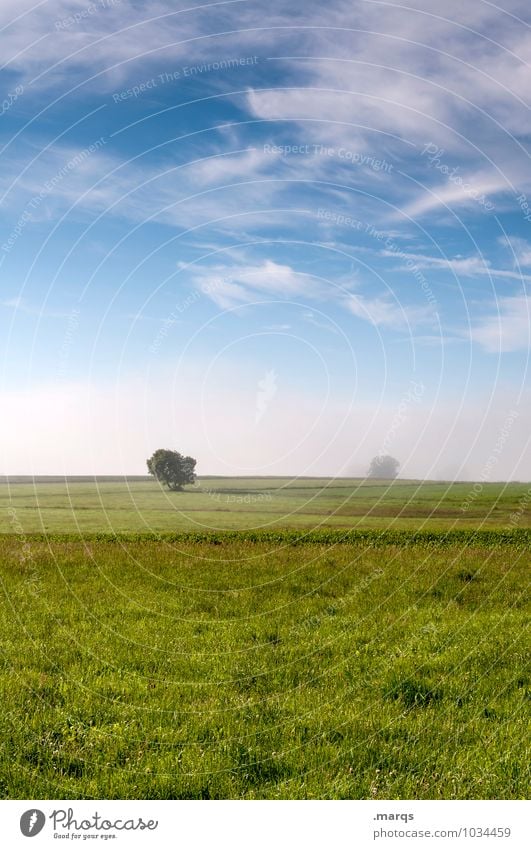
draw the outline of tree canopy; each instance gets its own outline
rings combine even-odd
[[[147,465],[149,473],[154,476],[156,480],[168,486],[170,490],[177,491],[181,490],[185,484],[193,484],[196,479],[195,470],[196,460],[189,456],[184,456],[177,451],[166,449],[157,449],[147,461]]]
[[[399,461],[389,455],[378,455],[372,459],[368,472],[368,478],[393,479],[397,477],[400,465]]]

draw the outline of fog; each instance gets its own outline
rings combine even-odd
[[[132,375],[121,380],[118,387],[80,383],[43,386],[38,389],[4,393],[1,398],[4,415],[0,425],[0,474],[14,475],[75,474],[146,474],[145,459],[158,447],[174,448],[197,458],[199,475],[365,476],[371,458],[379,453],[391,454],[401,462],[400,477],[494,481],[531,479],[531,408],[529,394],[517,404],[510,394],[500,389],[495,395],[475,398],[460,405],[441,399],[432,405],[412,395],[407,402],[375,404],[361,400],[351,403],[300,392],[283,393],[276,385],[274,373],[262,375],[254,387],[239,386],[237,373],[225,384],[205,386],[198,373],[191,369],[177,377],[167,373],[150,380]]]

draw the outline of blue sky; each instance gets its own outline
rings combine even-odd
[[[530,87],[531,15],[526,1],[498,3],[414,0],[407,5],[377,0],[310,2],[299,8],[281,1],[197,3],[63,0],[4,2],[0,10],[2,46],[0,296],[2,371],[1,473],[142,473],[146,456],[162,444],[195,455],[200,474],[363,474],[373,454],[392,453],[401,461],[403,476],[531,479],[529,377],[531,250]]]

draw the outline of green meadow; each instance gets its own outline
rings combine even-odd
[[[529,794],[529,575],[531,532],[529,484],[485,485],[466,510],[461,509],[473,486],[465,484],[217,478],[184,493],[166,493],[149,481],[2,483],[0,555],[3,600],[0,621],[2,716],[0,791],[3,798],[298,799],[523,798]]]
[[[475,487],[471,482],[455,483],[362,480],[358,479],[200,478],[197,485],[176,493],[168,491],[150,479],[110,480],[103,478],[95,481],[70,479],[62,482],[0,483],[0,532],[12,532],[16,524],[26,532],[99,532],[214,530],[335,527],[340,528],[402,528],[408,530],[428,529],[531,527],[531,484],[486,483]]]

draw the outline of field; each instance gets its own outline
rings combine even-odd
[[[0,490],[2,608],[0,626],[3,735],[0,752],[0,794],[5,798],[403,798],[524,798],[529,792],[528,589],[531,533],[529,485],[485,485],[466,511],[460,510],[472,485],[395,482],[392,486],[356,481],[286,481],[214,479],[200,482],[207,492],[165,494],[149,481],[2,484]]]
[[[531,527],[531,484],[481,484],[478,493],[472,483],[445,483],[410,481],[368,481],[348,479],[201,478],[196,486],[179,493],[171,493],[149,479],[49,482],[0,484],[0,532],[11,532],[16,524],[26,532],[105,532],[296,528],[336,527],[341,528],[401,528],[405,529],[502,528],[516,524],[520,527]]]

